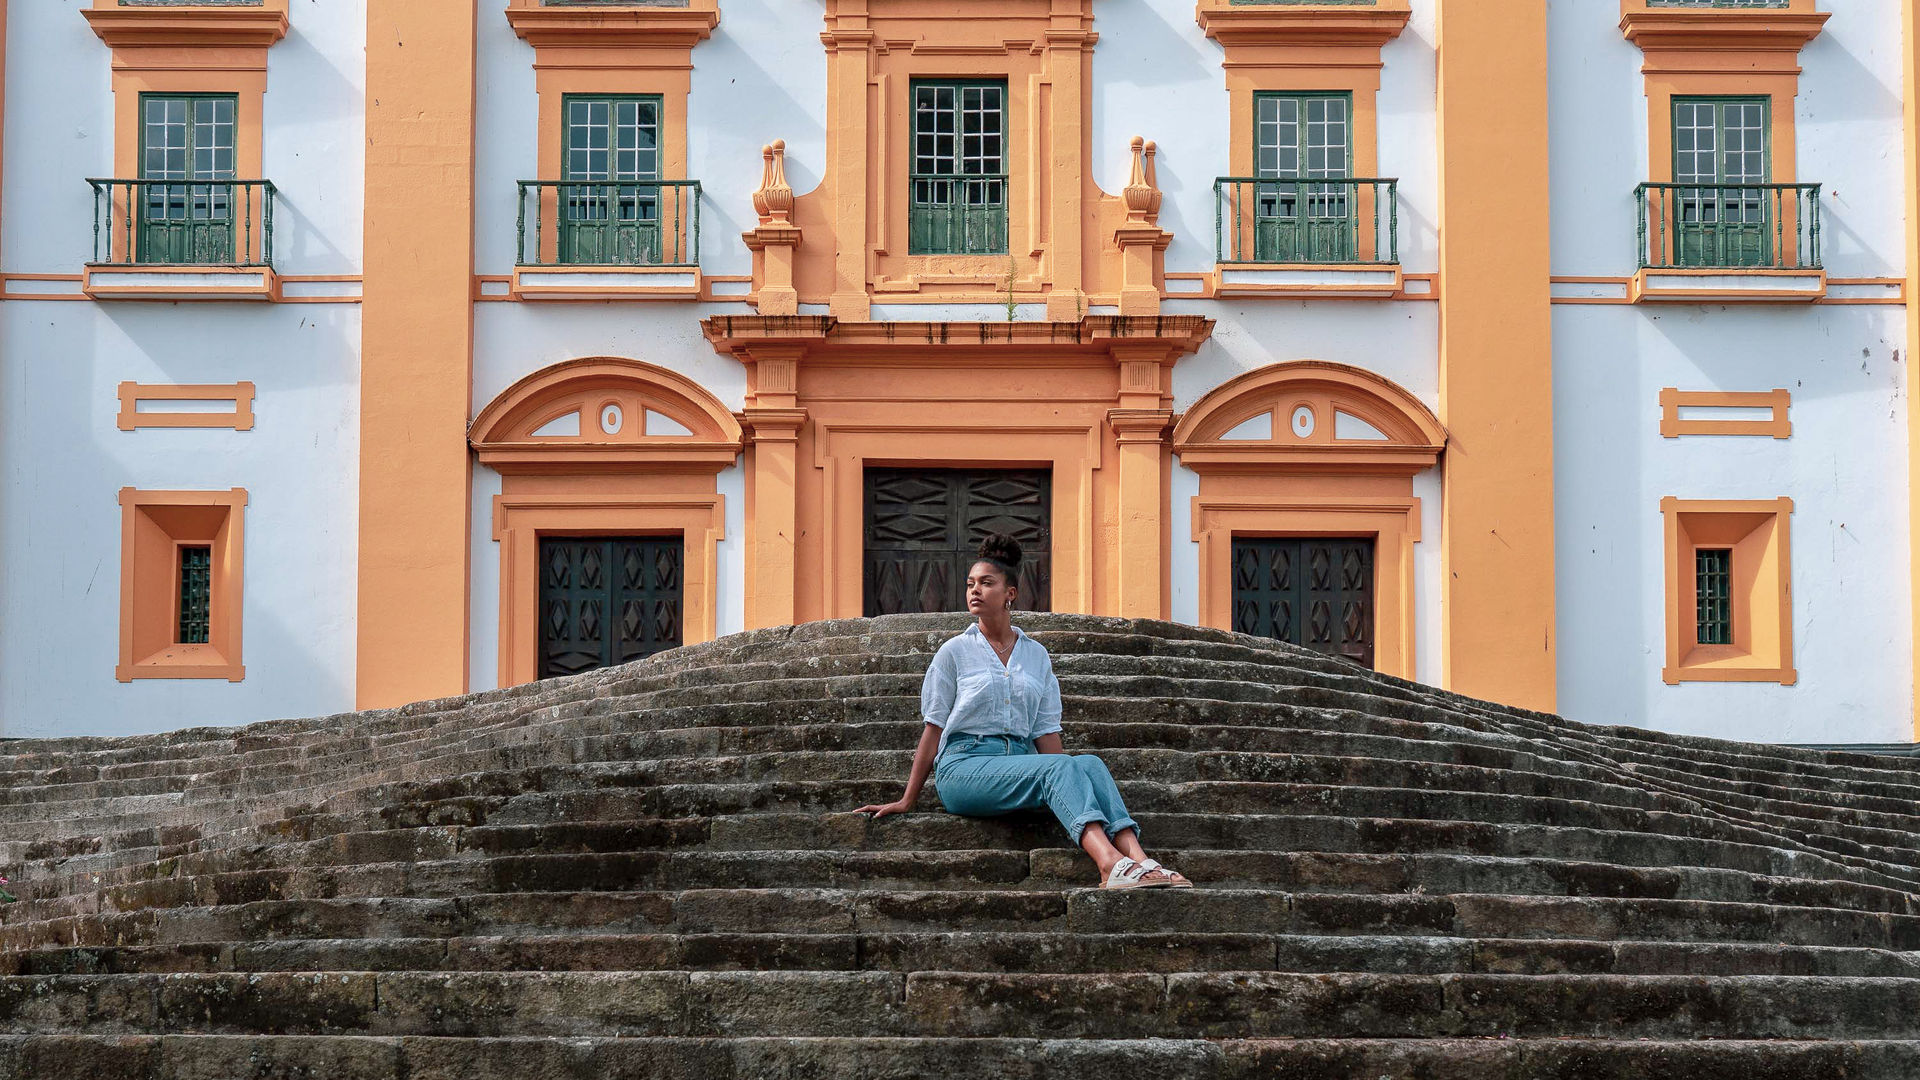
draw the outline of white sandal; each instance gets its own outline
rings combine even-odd
[[[1156,860],[1149,858],[1138,863],[1145,873],[1158,870],[1170,876],[1170,880],[1164,883],[1167,887],[1180,888],[1193,888],[1193,883],[1178,872],[1160,863]]]
[[[1146,881],[1141,879],[1154,868],[1134,860],[1129,857],[1124,856],[1114,864],[1102,885],[1102,889],[1156,888],[1172,886],[1172,881]]]

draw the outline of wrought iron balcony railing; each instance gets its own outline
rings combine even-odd
[[[1723,184],[1645,183],[1637,186],[1639,259],[1642,268],[1753,269],[1819,270],[1820,266],[1820,184]]]
[[[135,180],[90,178],[94,201],[93,264],[271,267],[276,189],[266,180]]]
[[[697,266],[698,260],[701,191],[699,181],[568,181],[519,181],[517,263],[522,266]]]
[[[1002,254],[1008,253],[1008,174],[915,174],[911,174],[911,197],[909,211],[909,252],[913,254]]]
[[[1288,179],[1228,177],[1216,179],[1216,260],[1224,263],[1397,264],[1397,180],[1374,178],[1328,178]]]

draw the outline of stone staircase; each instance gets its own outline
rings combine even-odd
[[[945,615],[851,620],[758,631],[571,678],[379,711],[124,739],[15,741],[0,759],[0,870],[21,902],[0,907],[0,1080],[727,1077],[1335,1077],[1362,1080],[1807,1080],[1920,1077],[1920,759],[1768,747],[1585,725],[1466,699],[1260,639],[1153,622],[1033,614],[1020,621],[1052,651],[1067,701],[1066,746],[1107,760],[1151,851],[1199,882],[1198,889],[1106,893],[1048,814],[979,821],[944,814],[930,785],[916,813],[871,822],[852,808],[900,795],[918,732],[918,682],[932,652],[964,619]]]

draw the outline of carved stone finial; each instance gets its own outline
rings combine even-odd
[[[763,175],[761,187],[754,195],[754,204],[763,224],[786,225],[791,224],[791,215],[794,205],[794,193],[786,178],[784,168],[785,144],[783,138],[763,147]]]
[[[752,194],[752,204],[759,220],[763,225],[770,220],[769,206],[765,195],[771,184],[772,174],[773,150],[770,143],[762,147],[763,167],[762,177],[759,186]]]
[[[1163,191],[1158,187],[1155,157],[1157,150],[1155,142],[1148,140],[1144,146],[1145,172],[1147,186],[1153,190],[1148,216],[1149,220],[1156,220],[1163,201]]]
[[[1130,142],[1132,160],[1129,180],[1122,193],[1127,212],[1127,223],[1137,225],[1150,224],[1160,204],[1160,195],[1153,182],[1150,163],[1154,145],[1135,135]]]

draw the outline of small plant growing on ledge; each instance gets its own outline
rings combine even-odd
[[[1015,287],[1017,271],[1017,263],[1010,249],[1008,256],[1008,265],[1006,281],[1006,298],[1005,303],[1008,323],[1016,321],[1017,317],[1017,304],[1015,294]]]
[[[13,894],[4,887],[9,883],[9,879],[5,877],[0,877],[0,903],[13,903],[18,902],[18,897]]]

